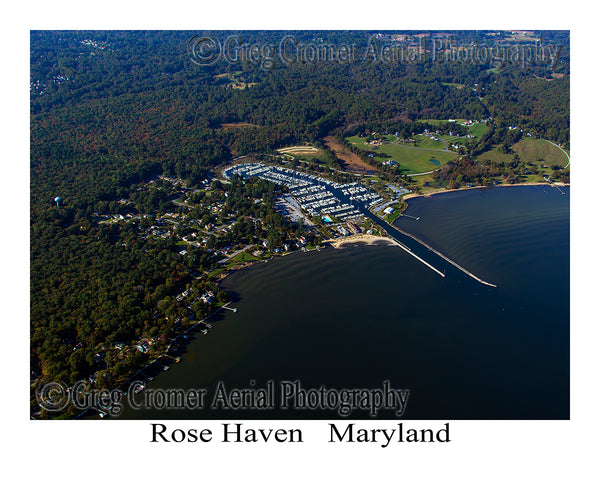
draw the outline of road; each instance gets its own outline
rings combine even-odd
[[[558,148],[564,153],[568,160],[567,164],[562,168],[565,169],[569,166],[570,162],[570,157],[568,153],[561,147],[559,145],[552,142],[548,140],[545,140],[549,143],[553,145]]]

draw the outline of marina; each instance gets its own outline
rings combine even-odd
[[[239,175],[243,178],[255,176],[288,187],[290,196],[297,202],[298,206],[312,216],[321,216],[327,223],[330,214],[342,221],[353,220],[360,217],[366,217],[372,219],[388,233],[404,251],[442,277],[447,276],[444,270],[432,264],[437,259],[427,259],[423,257],[433,255],[443,260],[478,282],[486,286],[497,288],[495,284],[485,281],[423,241],[384,221],[370,210],[384,202],[383,198],[376,193],[357,183],[341,184],[312,175],[286,168],[257,163],[243,163],[230,167],[222,173],[226,178],[230,178],[234,175]],[[345,228],[340,225],[338,229],[342,235],[346,234]],[[403,215],[417,221],[420,217]]]
[[[256,177],[287,187],[289,191],[289,195],[298,207],[305,211],[308,215],[326,217],[331,214],[342,222],[359,218],[364,215],[360,207],[369,208],[384,201],[379,195],[356,182],[348,184],[342,184],[313,175],[286,168],[258,163],[243,163],[228,168],[223,172],[223,176],[228,179],[235,175],[239,175],[243,178]]]

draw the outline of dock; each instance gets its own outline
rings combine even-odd
[[[566,193],[560,189],[560,188],[555,182],[551,181],[548,177],[544,177],[550,186],[556,188],[562,195],[566,195]]]

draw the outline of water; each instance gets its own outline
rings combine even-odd
[[[563,196],[554,188],[533,186],[456,192],[411,201],[407,213],[422,220],[399,218],[396,225],[422,239],[482,279],[498,285],[498,289],[484,286],[448,264],[444,279],[394,245],[349,245],[341,249],[290,255],[234,273],[224,280],[224,287],[237,293],[238,313],[225,312],[208,335],[198,335],[178,363],[149,384],[148,388],[208,388],[210,399],[219,380],[229,388],[248,388],[252,380],[261,388],[269,381],[300,380],[304,388],[378,388],[388,379],[393,388],[405,388],[411,391],[403,419],[549,419],[569,417],[569,188]],[[120,418],[340,418],[336,412],[321,411],[215,410],[206,408],[198,411],[127,411]],[[379,418],[394,418],[392,412],[380,412]],[[349,418],[368,418],[362,411]],[[437,268],[445,262],[437,257]]]

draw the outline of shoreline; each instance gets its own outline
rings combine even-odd
[[[516,187],[531,186],[570,187],[570,183],[556,182],[551,183],[547,182],[532,182],[528,183],[504,184],[495,185],[464,187],[453,189],[440,189],[427,193],[418,194],[416,193],[409,193],[400,198],[404,201],[416,198],[427,197],[448,193],[471,190],[478,189],[488,189],[502,187]]]
[[[209,326],[207,321],[212,317],[227,308],[233,301],[229,301],[200,320],[193,323],[184,330],[169,338],[168,346],[116,387],[127,394],[139,375],[146,378],[149,374],[148,370],[156,364],[160,366],[164,364],[170,368],[173,362],[178,363],[181,357],[172,357],[179,352],[172,352],[172,346],[183,338],[181,345],[187,344],[196,338],[198,326],[205,325],[207,329],[212,327],[212,322]],[[322,241],[322,246],[311,250],[297,250],[254,261],[247,261],[234,266],[225,271],[213,280],[222,289],[222,282],[233,273],[257,265],[267,263],[276,258],[282,258],[289,255],[302,252],[306,253],[323,250],[330,246],[336,249],[341,249],[345,244],[384,245],[400,245],[393,237],[361,233],[343,237],[326,239]],[[537,183],[507,184],[488,186],[481,186],[467,187],[456,189],[435,191],[428,194],[408,194],[401,200],[406,200],[412,198],[427,197],[440,194],[475,189],[508,186],[554,186],[546,182],[538,182]],[[80,418],[91,415],[95,416],[95,412],[104,412],[95,406],[85,410],[74,418]],[[152,373],[153,376],[142,381],[145,386],[163,371]],[[481,282],[492,287],[497,286],[481,280],[468,272],[464,272]],[[438,254],[461,270],[465,270],[434,250]],[[557,183],[558,186],[570,186],[570,184]],[[409,235],[421,243],[415,236]],[[392,224],[388,224],[393,228],[397,228]],[[166,358],[173,361],[165,361]],[[189,339],[185,336],[189,334]]]
[[[337,249],[346,244],[361,243],[368,245],[375,245],[379,242],[385,242],[391,244],[396,244],[395,240],[388,236],[374,235],[361,233],[344,237],[327,239],[322,241],[322,246],[309,250],[297,250],[280,254],[274,255],[266,259],[260,259],[258,258],[254,261],[249,261],[241,263],[221,273],[214,281],[220,286],[223,281],[232,274],[238,271],[257,265],[267,263],[272,260],[279,258],[283,258],[290,255],[301,253],[306,253],[319,252],[326,249],[330,246]]]
[[[255,265],[266,263],[275,258],[282,258],[289,255],[302,252],[307,253],[315,251],[319,252],[329,246],[339,250],[343,245],[361,243],[367,245],[375,245],[380,244],[399,245],[393,237],[360,233],[343,237],[327,239],[322,241],[322,246],[311,250],[300,250],[272,256],[270,258],[244,262],[230,268],[214,279],[215,283],[222,288],[222,282],[233,273]],[[211,329],[212,324],[208,325],[207,320],[228,307],[233,301],[229,301],[200,320],[195,322],[184,330],[169,338],[169,345],[130,376],[119,384],[116,388],[127,393],[135,381],[137,376],[149,376],[147,370],[155,364],[160,365],[166,364],[170,367],[173,362],[163,360],[166,358],[178,363],[181,357],[176,358],[170,355],[173,346],[179,339],[184,338],[183,345],[194,340],[197,327],[204,325]],[[483,186],[467,187],[456,189],[435,191],[428,194],[408,194],[401,199],[406,200],[412,198],[427,197],[447,193],[466,190],[507,186],[554,186],[546,182],[536,182],[538,183],[506,184],[491,186]],[[83,411],[74,418],[80,418],[95,414],[95,412],[104,412],[95,406]],[[154,372],[151,378],[142,380],[145,386],[161,372]],[[570,186],[570,184],[557,183],[556,186]],[[496,286],[485,282],[481,282],[492,286]],[[467,272],[468,275],[480,280]],[[186,335],[191,336],[187,340]],[[394,228],[393,224],[388,224]],[[457,267],[462,270],[462,266]],[[123,389],[127,385],[127,390]]]
[[[372,245],[376,244],[381,241],[389,243],[395,243],[395,241],[389,237],[385,236],[374,235],[366,234],[357,234],[349,236],[340,238],[336,238],[323,241],[323,243],[329,244],[335,248],[340,248],[342,245],[356,243],[364,243],[368,245]]]

